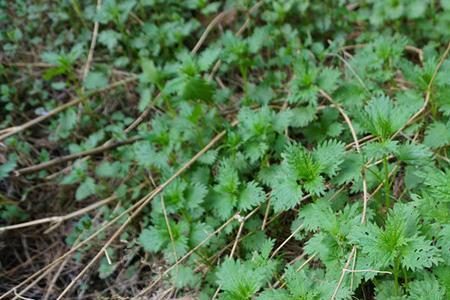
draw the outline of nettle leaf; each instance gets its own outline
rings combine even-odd
[[[176,288],[180,289],[187,288],[195,288],[201,281],[201,274],[196,273],[192,268],[186,266],[180,265],[179,265],[171,271],[171,277],[172,277],[175,284]]]
[[[450,202],[450,169],[446,169],[443,171],[431,168],[426,172],[422,172],[418,173],[419,176],[425,179],[424,184],[428,187],[427,190],[428,193],[433,196],[434,199],[445,202]]]
[[[449,298],[446,295],[446,290],[439,282],[435,277],[431,276],[426,276],[424,280],[415,280],[409,283],[408,286],[409,298],[407,299],[416,300],[428,299],[431,300],[444,300]]]
[[[357,182],[362,178],[361,171],[364,165],[364,161],[362,155],[355,153],[348,153],[345,157],[341,165],[340,166],[340,170],[337,176],[333,178],[333,182],[337,183],[339,185],[351,183],[353,181]]]
[[[319,91],[319,87],[316,85],[319,75],[320,71],[314,64],[304,60],[300,60],[294,67],[294,76],[290,83],[290,88],[291,92],[287,100],[290,103],[306,102],[314,104],[317,99],[317,95]]]
[[[329,140],[323,142],[318,146],[314,149],[313,154],[314,158],[318,161],[321,167],[321,172],[329,176],[334,176],[337,172],[344,159],[345,149],[345,144],[341,142],[334,140]]]
[[[384,230],[375,225],[370,223],[364,226],[355,227],[350,235],[350,239],[361,247],[361,251],[366,254],[371,263],[374,268],[378,268],[393,267],[396,260],[399,260],[404,267],[413,270],[422,270],[438,263],[441,259],[437,248],[431,245],[431,241],[426,240],[424,236],[420,235],[418,221],[418,213],[411,204],[396,204],[393,209],[389,212]]]
[[[406,123],[410,115],[409,110],[395,105],[389,97],[381,95],[373,98],[365,108],[363,113],[359,117],[362,126],[370,133],[385,140],[389,138]]]
[[[0,165],[0,180],[7,177],[10,172],[15,169],[15,168],[17,164],[17,160],[18,158],[16,154],[11,154],[8,156],[8,160]]]
[[[220,47],[210,47],[202,52],[199,57],[198,62],[199,67],[201,71],[205,71],[209,70],[209,69],[218,58],[221,51]]]
[[[99,72],[89,72],[85,79],[83,83],[84,87],[88,90],[100,89],[106,87],[108,84],[108,79],[103,73]]]
[[[77,113],[75,109],[71,108],[70,108],[60,114],[58,120],[58,126],[55,133],[58,139],[59,138],[67,138],[71,133],[71,132],[75,127],[77,123]]]
[[[325,264],[336,264],[336,258],[333,253],[336,249],[336,241],[328,234],[322,232],[318,232],[306,242],[304,249],[308,255],[313,255],[317,253],[318,258]]]
[[[292,298],[288,291],[284,289],[278,289],[280,288],[276,289],[272,289],[266,290],[259,295],[258,296],[256,299],[259,300],[270,300],[274,299],[281,300],[291,300]]]
[[[106,46],[110,52],[113,52],[115,47],[116,47],[121,37],[121,34],[113,30],[105,30],[100,33],[98,38],[99,42],[100,43]]]
[[[253,182],[248,182],[246,186],[242,191],[240,195],[238,207],[239,207],[239,209],[244,211],[249,210],[253,208],[264,201],[265,199],[265,195],[264,191],[256,182],[252,181]]]
[[[142,59],[141,63],[141,67],[143,72],[141,76],[141,81],[154,84],[158,86],[159,85],[162,78],[161,72],[159,71],[152,60],[146,59]]]
[[[445,124],[441,122],[434,122],[427,127],[425,134],[424,144],[434,149],[437,148],[445,146],[450,144],[450,122],[446,124]]]
[[[196,209],[200,209],[200,206],[203,202],[208,192],[207,188],[203,184],[197,183],[193,185],[188,187],[186,193],[184,206],[188,208],[193,210]]]
[[[76,191],[76,200],[80,201],[85,199],[90,196],[95,194],[97,186],[96,186],[94,178],[88,177],[80,184]]]
[[[291,144],[287,148],[283,155],[284,161],[286,165],[287,170],[289,170],[296,180],[299,180],[303,183],[307,183],[313,181],[320,176],[321,166],[315,159],[312,154],[303,147],[299,145]]]
[[[305,206],[301,209],[299,213],[299,217],[302,221],[304,228],[310,231],[315,231],[319,229],[319,228],[329,232],[335,225],[337,221],[335,214],[331,208],[328,200],[323,200],[315,203],[309,204]]]
[[[323,143],[317,147],[314,151],[310,152],[301,145],[293,144],[288,145],[282,154],[283,160],[281,169],[275,173],[275,177],[278,178],[271,183],[272,189],[271,197],[275,200],[270,202],[274,207],[275,211],[279,211],[292,208],[301,201],[302,193],[302,189],[312,194],[319,195],[323,194],[325,187],[324,183],[325,179],[322,175],[330,176],[334,176],[342,163],[344,159],[344,144],[331,140]]]
[[[365,153],[366,157],[369,157],[375,160],[381,159],[381,158],[389,156],[390,154],[397,153],[398,149],[398,141],[386,140],[384,141],[376,141],[368,143],[363,147],[363,152]]]
[[[441,260],[438,249],[430,244],[433,243],[421,236],[416,236],[408,245],[402,254],[402,263],[405,267],[414,271],[432,267],[433,265],[437,265]]]
[[[224,161],[220,164],[216,178],[218,185],[214,189],[218,191],[232,194],[237,192],[240,182],[236,168],[228,161]]]
[[[397,300],[404,300],[407,298],[404,294],[402,289],[398,290],[395,289],[395,284],[394,280],[383,280],[379,282],[375,288],[375,299]]]
[[[407,143],[400,145],[397,149],[396,155],[399,160],[408,164],[417,165],[424,165],[430,162],[433,155],[433,152],[426,146],[422,144],[417,144],[413,142],[407,142]]]
[[[157,229],[152,226],[147,229],[144,229],[141,233],[138,240],[145,250],[149,252],[156,252],[160,250],[166,241],[166,239],[165,232]]]
[[[98,269],[99,275],[100,278],[103,279],[107,278],[112,275],[118,266],[120,264],[116,263],[111,262],[111,264],[105,255],[100,261],[100,265]],[[109,257],[113,259],[115,258],[115,254],[113,250],[111,248],[107,248],[107,252]]]
[[[319,293],[314,287],[313,280],[307,280],[312,278],[312,274],[308,274],[305,270],[301,270],[298,273],[293,266],[287,266],[285,273],[286,286],[291,296],[289,299],[295,298],[296,299],[318,299]]]
[[[450,224],[445,224],[442,229],[439,233],[439,237],[436,244],[436,247],[441,250],[441,255],[444,261],[447,265],[450,265]]]
[[[199,77],[194,77],[189,79],[185,82],[182,95],[184,99],[189,100],[202,100],[207,102],[211,102],[213,98],[215,90],[213,86],[204,79]]]
[[[246,96],[247,97],[249,101],[259,104],[262,106],[268,105],[277,95],[269,84],[263,82],[263,83],[256,85],[251,83],[247,83],[246,87],[247,91]]]
[[[296,206],[301,200],[303,195],[302,191],[301,186],[296,183],[295,181],[291,180],[286,180],[279,183],[272,187],[271,196],[272,200],[271,203],[276,213],[288,210]]]
[[[253,253],[251,260],[242,262],[239,260],[234,260],[229,258],[224,261],[216,273],[217,283],[224,292],[221,293],[219,299],[246,299],[250,300],[272,277],[276,267],[276,262],[270,259],[269,256],[272,250],[274,243],[270,240],[266,240],[261,247],[261,251]]]
[[[311,123],[316,117],[317,109],[315,106],[311,105],[304,107],[297,107],[291,110],[293,115],[291,121],[290,125],[295,128],[304,127]]]
[[[152,98],[152,93],[151,89],[147,88],[145,89],[143,89],[140,93],[140,100],[138,106],[138,110],[141,112],[145,110],[151,102]]]
[[[216,161],[218,154],[218,150],[214,149],[208,151],[198,159],[198,161],[206,165],[211,165]]]
[[[318,84],[320,88],[330,93],[334,91],[338,86],[338,81],[340,74],[338,70],[330,68],[324,68],[321,72],[318,78]]]
[[[205,241],[205,239],[215,230],[210,225],[203,223],[202,223],[197,222],[193,223],[191,228],[190,231],[190,236],[189,241],[193,248],[194,247],[201,243]],[[209,240],[205,243],[204,244],[205,246],[209,244]]]
[[[111,162],[104,161],[97,167],[95,171],[97,176],[107,178],[121,178],[125,176],[129,167],[127,165],[123,163],[117,162],[109,163]]]
[[[253,110],[249,108],[245,107],[240,110],[238,116],[240,133],[244,139],[244,140],[248,140],[253,137],[263,137],[271,131],[273,122],[275,117],[275,112],[265,105],[258,110]]]
[[[261,273],[247,265],[240,262],[239,260],[227,259],[218,270],[216,274],[217,278],[217,282],[225,292],[219,299],[251,299],[262,286],[264,277]]]
[[[252,35],[248,38],[248,47],[250,52],[252,53],[256,53],[261,50],[264,44],[268,41],[267,37],[269,33],[267,27],[259,27],[254,30],[254,31]]]

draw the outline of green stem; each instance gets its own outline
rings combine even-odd
[[[394,290],[395,296],[398,296],[399,292],[399,274],[400,262],[398,258],[396,258],[395,262],[394,271],[393,269],[394,277]]]
[[[390,205],[390,183],[389,178],[388,159],[386,155],[383,158],[384,178],[385,197],[386,209],[389,209]]]

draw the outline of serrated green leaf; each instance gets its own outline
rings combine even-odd
[[[188,80],[186,82],[183,89],[183,98],[187,100],[202,100],[208,102],[212,101],[214,93],[214,89],[212,85],[202,78],[195,77]]]
[[[450,144],[450,128],[449,124],[445,124],[441,122],[434,122],[427,127],[425,134],[424,144],[432,148],[437,148],[448,145]]]
[[[85,79],[83,83],[84,87],[88,90],[101,89],[107,86],[108,84],[108,80],[106,76],[103,73],[99,72],[89,72]]]
[[[256,182],[253,181],[248,183],[241,193],[239,199],[239,203],[238,205],[239,209],[244,211],[249,210],[253,208],[264,201],[265,199],[265,194],[263,190]]]
[[[88,197],[95,194],[96,192],[96,186],[95,181],[92,177],[87,177],[80,185],[77,189],[76,192],[76,200],[81,201],[79,200],[83,200]]]

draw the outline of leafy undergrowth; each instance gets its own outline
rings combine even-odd
[[[19,1],[0,2],[0,117],[0,290],[3,298],[40,299],[90,299],[103,298],[169,299],[182,297],[200,299],[450,299],[450,291],[450,73],[449,46],[450,8],[449,0],[349,1],[202,1],[131,0],[87,1]]]

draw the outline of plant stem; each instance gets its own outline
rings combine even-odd
[[[398,282],[399,275],[399,271],[400,263],[399,258],[396,258],[395,262],[394,271],[393,269],[394,279],[394,290],[395,296],[398,296],[399,288],[399,280]]]
[[[386,209],[389,209],[390,205],[390,183],[389,178],[388,159],[386,155],[383,158],[384,178],[385,197],[385,201]]]

